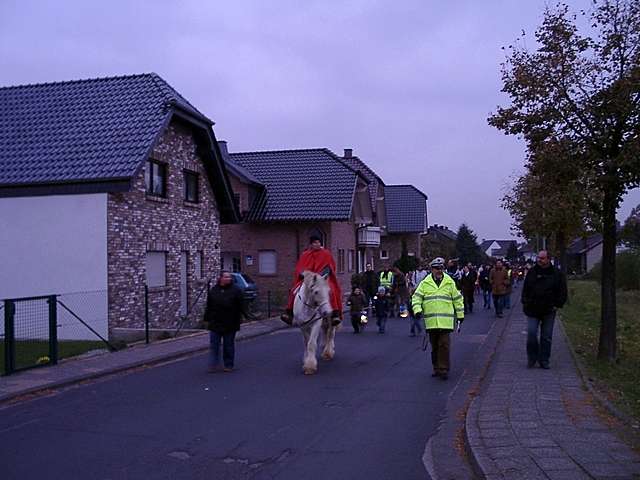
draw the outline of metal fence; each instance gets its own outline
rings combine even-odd
[[[0,370],[6,375],[22,370],[39,366],[56,364],[59,359],[98,349],[114,350],[107,340],[106,291],[80,292],[71,294],[42,296],[12,299],[5,299],[0,303],[3,320],[0,324],[0,351]]]

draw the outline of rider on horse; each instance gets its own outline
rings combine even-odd
[[[286,312],[281,315],[281,319],[286,323],[291,325],[293,320],[293,308],[295,293],[302,282],[302,272],[309,271],[327,276],[327,280],[329,284],[331,293],[330,298],[331,306],[333,310],[332,315],[332,321],[333,325],[337,325],[341,322],[342,316],[342,293],[336,275],[336,263],[330,251],[322,246],[321,239],[315,235],[310,236],[310,245],[308,249],[304,251],[297,263],[295,269],[293,285],[289,293],[288,301]]]

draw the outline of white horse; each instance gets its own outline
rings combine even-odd
[[[306,270],[303,274],[303,281],[295,295],[293,310],[293,325],[301,328],[303,334],[305,350],[303,361],[303,371],[305,375],[311,375],[317,372],[318,365],[316,354],[319,334],[322,329],[324,339],[324,349],[322,355],[323,360],[331,360],[335,354],[335,345],[334,340],[337,327],[333,326],[331,318],[332,309],[330,303],[330,289],[326,277]]]

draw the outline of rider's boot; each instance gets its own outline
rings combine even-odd
[[[340,313],[338,310],[334,310],[331,316],[332,326],[335,326],[333,327],[340,325],[341,322]]]
[[[292,309],[288,309],[283,313],[281,314],[280,319],[285,323],[291,326],[292,325],[293,317],[293,311]]]

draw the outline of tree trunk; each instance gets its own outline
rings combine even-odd
[[[556,234],[556,248],[558,249],[560,265],[560,270],[566,277],[568,269],[567,261],[568,263],[567,248],[567,241],[565,233],[562,231],[558,231]]]
[[[617,340],[616,335],[617,325],[616,302],[616,235],[616,211],[618,203],[614,189],[609,188],[604,192],[603,207],[603,245],[601,291],[601,318],[598,356],[599,360],[615,361],[617,353]]]

